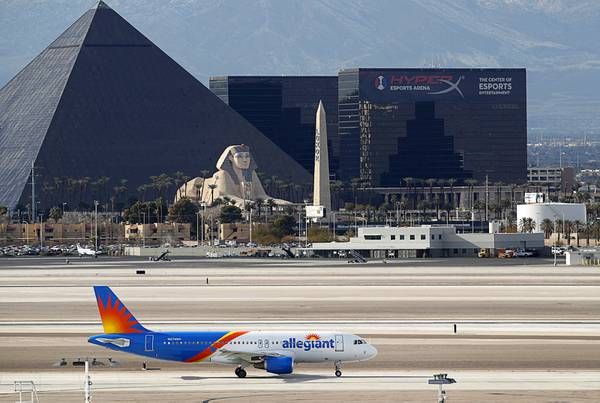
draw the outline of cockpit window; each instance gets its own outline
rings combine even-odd
[[[364,344],[368,344],[366,340],[362,339],[356,339],[353,344],[356,345]]]

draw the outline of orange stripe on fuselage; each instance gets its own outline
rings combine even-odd
[[[211,344],[211,345],[199,353],[183,361],[186,362],[198,362],[204,360],[214,354],[217,350],[221,348],[231,341],[249,332],[247,331],[237,331],[233,332],[230,332]]]

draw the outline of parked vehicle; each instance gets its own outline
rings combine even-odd
[[[514,254],[514,257],[533,257],[534,255],[534,253],[533,252],[522,249],[518,249]]]
[[[514,251],[510,249],[499,249],[498,254],[498,258],[510,258],[514,257]]]

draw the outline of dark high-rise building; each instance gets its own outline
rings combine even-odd
[[[340,148],[337,133],[337,99],[338,93],[336,76],[226,76],[210,78],[209,88],[218,96],[311,173],[314,167],[315,116],[319,100],[323,102],[327,117],[327,128],[329,139],[330,172],[334,173],[337,168]]]
[[[179,171],[190,177],[198,176],[203,169],[214,172],[216,160],[227,146],[242,143],[249,145],[260,170],[268,174],[299,183],[309,183],[311,178],[308,172],[241,116],[218,99],[215,95],[108,6],[101,2],[82,16],[0,90],[0,204],[13,208],[20,202],[24,205],[30,203],[28,182],[32,163],[36,166],[36,182],[42,210],[67,201],[73,209],[80,202],[90,203],[95,197],[106,201],[115,185],[125,183],[130,193],[149,181],[151,175],[170,174]],[[100,183],[95,190],[90,189],[90,181]]]
[[[526,98],[526,69],[348,69],[339,71],[338,135],[343,151],[340,155],[340,177],[345,180],[360,178],[366,186],[399,186],[405,177],[425,179],[431,178],[463,180],[470,177],[483,181],[487,175],[491,182],[524,183],[527,175],[526,150],[527,131]]]

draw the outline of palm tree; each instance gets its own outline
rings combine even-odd
[[[473,210],[479,214],[479,218],[480,220],[482,219],[482,215],[481,212],[485,207],[485,203],[480,200],[478,200],[473,203]]]
[[[457,181],[457,179],[453,178],[449,178],[448,177],[447,182],[450,188],[450,200],[449,200],[451,207],[452,208],[456,207],[455,204],[453,189],[454,186]]]
[[[592,236],[594,227],[593,226],[593,222],[592,224],[589,220],[585,225],[583,229],[584,234],[586,238],[586,246],[590,246],[590,237]]]
[[[554,230],[554,225],[553,221],[547,218],[541,222],[541,228],[544,233],[544,235],[545,239],[549,239],[552,234]]]
[[[108,194],[107,185],[111,178],[106,176],[102,176],[98,178],[97,182],[99,186],[100,190],[102,190],[101,197],[98,198],[101,200],[107,200],[108,198]]]
[[[531,233],[535,230],[536,224],[534,220],[532,218],[528,217],[524,217],[519,221],[519,226],[520,232],[525,233]]]
[[[204,187],[210,171],[209,171],[205,169],[203,170],[201,170],[202,182],[201,186],[200,195],[203,195]],[[200,198],[199,199],[200,201]]]
[[[593,225],[593,231],[595,238],[596,245],[597,247],[600,242],[600,221],[595,221]]]
[[[79,183],[80,190],[79,199],[79,203],[77,204],[81,204],[82,202],[86,197],[87,192],[86,191],[91,179],[90,177],[84,177],[79,179],[78,183]]]
[[[204,184],[204,180],[203,180],[202,184],[195,183],[194,185],[196,193],[196,200],[199,204],[202,200],[202,192]]]
[[[445,188],[445,184],[448,182],[444,179],[439,179],[438,182],[438,184],[440,188],[441,205],[444,206],[446,205],[446,199]]]
[[[496,190],[496,202],[499,203],[502,198],[502,186],[504,186],[504,183],[501,181],[497,181],[499,182],[495,182]]]
[[[561,236],[562,230],[564,227],[562,220],[557,220],[555,226],[555,231],[557,234],[557,244],[560,245],[561,243]]]
[[[473,195],[474,185],[478,184],[476,179],[469,178],[464,181],[469,187],[469,209],[473,210]]]
[[[435,178],[429,178],[425,180],[425,182],[429,187],[429,201],[431,201],[432,203],[433,199],[432,193],[433,191],[433,187],[437,181]]]
[[[411,188],[414,182],[414,178],[410,177],[405,177],[401,179],[405,184],[408,189],[409,201],[411,201],[413,195],[411,191]],[[411,203],[411,207],[413,207],[415,203]]]
[[[275,205],[275,204],[274,200],[269,198],[266,202],[266,204],[269,210],[269,214],[271,217],[273,213],[273,209]]]
[[[502,217],[506,217],[508,215],[506,212],[508,209],[509,211],[512,205],[511,201],[506,199],[502,199],[499,204],[501,210],[500,212],[502,216]]]
[[[583,224],[580,220],[576,220],[573,222],[573,226],[576,233],[576,246],[579,247],[580,247],[580,240],[579,233],[580,229],[583,225]]]
[[[140,198],[142,202],[145,202],[146,192],[148,188],[149,185],[145,184],[138,186],[137,189],[138,193],[142,196]]]
[[[261,198],[257,198],[255,201],[254,205],[257,211],[257,215],[260,220],[261,213],[261,210],[264,203],[264,200]]]
[[[157,176],[150,176],[151,183],[151,187],[153,187],[157,192],[158,197],[161,197],[164,201],[165,197],[164,193],[173,183],[173,178],[163,173]]]
[[[119,200],[119,195],[125,193],[127,190],[127,185],[126,185],[128,181],[125,179],[121,179],[119,185],[113,187],[113,194],[111,197],[111,204],[112,202],[111,208],[113,212],[115,208],[115,201]]]
[[[357,204],[357,190],[360,188],[361,180],[360,178],[352,178],[351,181],[351,187],[353,195],[354,203],[355,207]]]
[[[340,202],[340,193],[343,188],[343,182],[338,180],[335,180],[330,183],[330,187],[332,196],[332,207],[335,211],[335,206],[339,206]]]
[[[69,177],[65,177],[62,183],[66,183],[69,196],[69,200],[70,202],[74,202],[75,200],[76,190],[78,187],[78,182],[79,181],[74,178]]]
[[[214,202],[214,191],[217,186],[214,184],[209,184],[208,186],[211,192],[211,206]]]
[[[563,220],[562,223],[563,232],[564,236],[567,240],[567,245],[570,245],[571,238],[571,234],[573,230],[573,224],[574,223],[569,220]]]
[[[517,231],[516,224],[515,226],[516,218],[513,214],[509,214],[506,219],[506,224],[507,222],[506,228],[506,232],[513,233]]]
[[[182,171],[178,171],[174,173],[172,178],[180,198],[185,195],[187,194],[187,188],[186,186],[189,179]],[[183,194],[182,193],[182,187],[184,187]]]

